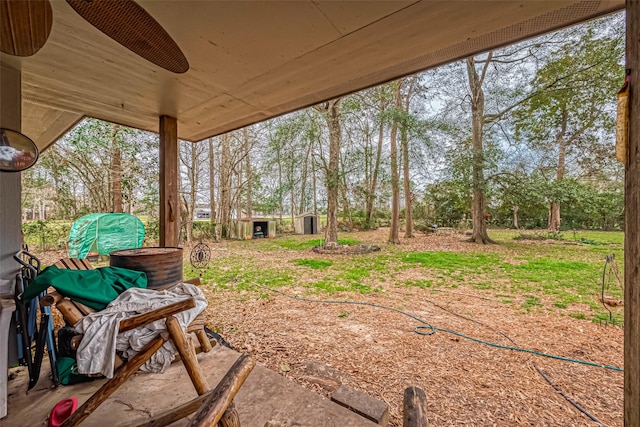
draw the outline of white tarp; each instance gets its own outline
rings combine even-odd
[[[109,378],[113,378],[115,355],[116,351],[122,351],[125,358],[129,359],[139,352],[144,346],[160,333],[166,330],[164,318],[136,329],[118,334],[119,324],[121,320],[191,297],[195,299],[196,307],[175,315],[183,330],[207,307],[207,301],[197,286],[189,284],[182,283],[163,291],[149,289],[133,288],[127,290],[100,312],[92,313],[80,320],[75,326],[76,332],[85,334],[77,351],[77,360],[78,372],[84,374],[101,374]],[[175,357],[177,350],[171,341],[167,341],[140,369],[149,372],[162,372],[168,367]]]

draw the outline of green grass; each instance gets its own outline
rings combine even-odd
[[[568,242],[579,242],[583,239],[605,245],[622,245],[624,242],[624,233],[616,231],[612,232],[597,231],[565,230],[560,232],[561,240]],[[546,236],[547,230],[504,230],[506,229],[494,230],[490,229],[488,233],[491,238],[502,243],[506,241],[512,240],[521,234]]]
[[[529,311],[533,308],[541,305],[540,298],[536,296],[532,295],[528,295],[526,296],[526,300],[521,306],[521,308],[527,311]]]
[[[219,259],[215,260],[205,269],[196,269],[188,265],[184,268],[184,278],[200,277],[208,284],[220,289],[225,289],[234,288],[238,290],[253,290],[260,289],[260,285],[274,288],[293,285],[294,281],[295,273],[288,269],[278,268],[280,269],[261,268],[255,263],[247,263],[238,258],[231,257],[231,259],[226,258],[222,264]]]
[[[297,265],[301,266],[305,266],[314,269],[321,269],[330,267],[333,263],[332,261],[315,259],[296,259],[292,261]]]
[[[491,254],[469,253],[435,252],[419,252],[415,253],[406,253],[401,256],[401,261],[407,264],[417,264],[424,268],[436,269],[451,273],[457,271],[472,272],[487,271],[495,267],[499,264],[499,256]]]
[[[320,245],[324,244],[324,239],[320,239],[316,238],[312,239],[307,239],[295,236],[296,237],[287,237],[271,240],[272,244],[282,248],[294,250],[307,250]],[[339,238],[338,243],[341,245],[348,245],[350,246],[359,244],[361,242],[353,238]]]
[[[419,280],[408,280],[404,281],[404,286],[411,287],[415,286],[423,289],[427,288],[431,288],[433,285],[433,281],[431,280],[417,279]]]
[[[599,301],[605,255],[616,254],[621,272],[623,255],[620,248],[565,243],[561,241],[541,244],[523,243],[507,239],[499,248],[512,256],[495,253],[480,253],[484,247],[474,246],[465,252],[424,252],[399,254],[401,262],[407,265],[418,265],[427,277],[422,279],[403,281],[402,286],[435,287],[443,286],[455,288],[463,284],[477,289],[498,291],[499,300],[505,304],[513,305],[519,295],[524,295],[525,303],[519,298],[518,307],[526,312],[544,307],[570,311],[573,304],[579,304],[589,307],[593,313],[591,320],[600,321],[608,313]],[[616,242],[621,240],[620,233],[601,233],[603,241]],[[617,298],[622,298],[621,288],[616,287],[614,283],[606,293]],[[503,232],[502,238],[508,238],[509,234]]]
[[[596,242],[601,244],[608,245],[612,244],[619,245],[624,245],[624,233],[620,232],[609,232],[587,231],[577,231],[575,234],[576,239],[579,241],[583,238],[587,240]],[[574,240],[574,233],[568,230],[565,234],[567,240]]]
[[[283,252],[284,262],[275,267],[273,262],[266,266],[261,260],[261,254],[269,251],[271,257],[280,257],[272,251],[306,251],[323,241],[315,236],[288,236],[257,241],[228,242],[228,251],[217,252],[209,267],[202,271],[186,267],[185,277],[193,277],[200,274],[214,290],[257,291],[261,296],[265,291],[257,285],[281,288],[296,287],[305,289],[312,294],[325,294],[322,298],[343,298],[332,294],[343,292],[369,294],[411,287],[437,292],[439,288],[459,289],[472,289],[522,312],[549,312],[594,321],[608,321],[609,313],[599,301],[605,255],[615,254],[619,270],[623,271],[622,233],[606,233],[584,234],[589,238],[596,238],[609,244],[589,245],[566,241],[518,241],[511,238],[519,232],[501,231],[489,233],[502,244],[486,246],[467,244],[459,252],[411,252],[404,246],[382,245],[382,251],[368,254],[352,256],[290,256]],[[340,243],[352,245],[360,243],[358,233],[341,233]],[[614,284],[606,292],[618,299],[622,298],[621,289]],[[622,320],[622,307],[612,308],[614,323]]]

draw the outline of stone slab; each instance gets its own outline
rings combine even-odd
[[[268,369],[257,364],[236,397],[235,401],[242,427],[263,427],[268,421],[281,420],[290,426],[321,427],[372,427],[374,423]],[[163,374],[137,373],[118,389],[114,394],[83,422],[82,426],[134,426],[157,414],[184,403],[197,396],[182,364],[175,363]],[[48,360],[42,364],[43,372],[38,385],[30,392],[26,392],[28,377],[24,367],[10,369],[8,408],[8,416],[0,421],[2,427],[34,426],[45,425],[50,410],[59,400],[75,395],[81,404],[103,384],[103,380],[51,389],[48,374]],[[200,353],[198,357],[211,387],[215,387],[240,354],[222,346],[216,346],[210,353]],[[172,425],[181,426],[188,424],[188,418]]]
[[[382,426],[387,426],[389,419],[389,409],[387,404],[364,393],[344,385],[341,385],[331,396],[331,400],[376,423]]]

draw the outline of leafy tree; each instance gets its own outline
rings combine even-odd
[[[575,176],[579,173],[599,169],[607,159],[611,159],[612,150],[601,150],[613,130],[614,122],[613,111],[616,91],[624,74],[621,62],[624,50],[623,37],[618,33],[601,35],[603,22],[591,24],[578,38],[571,37],[556,51],[552,53],[549,61],[538,70],[532,83],[533,96],[525,102],[516,114],[517,137],[525,141],[532,148],[554,154],[555,158],[543,157],[543,167],[555,170],[554,184],[549,187],[552,191],[548,224],[549,229],[556,231],[560,229],[560,208],[569,188],[561,184],[568,174]]]
[[[119,126],[93,119],[85,119],[42,155],[41,159],[33,169],[35,175],[46,179],[53,187],[52,195],[56,208],[54,212],[59,218],[72,218],[87,212],[137,211],[140,207],[137,202],[150,187],[157,189],[157,136],[149,133]]]
[[[547,211],[546,206],[548,194],[548,184],[538,173],[527,174],[521,167],[510,172],[501,173],[495,181],[496,197],[499,201],[496,210],[498,214],[497,220],[500,224],[511,226],[516,229],[539,226]]]

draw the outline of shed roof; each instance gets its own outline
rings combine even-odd
[[[53,1],[53,26],[49,40],[35,56],[23,58],[2,54],[0,60],[5,65],[22,69],[23,105],[22,131],[34,139],[42,150],[85,115],[146,130],[157,131],[159,115],[177,116],[179,138],[196,141],[418,71],[624,8],[624,0],[596,1],[331,1],[324,0],[284,1],[165,1],[139,0],[139,4],[162,25],[182,50],[191,66],[185,74],[174,74],[146,61],[115,42],[85,21],[65,1]]]

